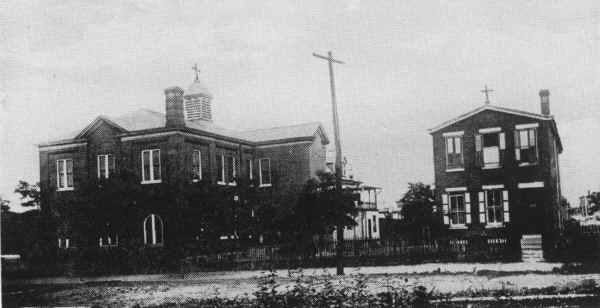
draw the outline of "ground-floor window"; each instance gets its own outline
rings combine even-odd
[[[463,192],[458,194],[449,194],[449,207],[450,225],[456,225],[461,226],[466,224],[466,209],[464,197]]]
[[[58,238],[58,248],[63,249],[67,249],[71,247],[71,243],[69,238]]]
[[[502,190],[488,190],[486,193],[486,206],[487,222],[490,224],[499,224],[503,223],[503,207]]]
[[[164,233],[163,222],[159,215],[151,214],[145,218],[143,223],[144,239],[144,245],[162,245],[164,238]]]

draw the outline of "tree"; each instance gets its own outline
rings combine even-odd
[[[436,206],[435,203],[434,193],[430,186],[420,182],[408,184],[408,190],[399,201],[402,205],[401,213],[405,222],[411,231],[415,231],[413,235],[416,240],[423,240],[425,230],[429,229],[433,231],[439,227],[439,218],[434,212]]]
[[[282,231],[285,235],[286,242],[290,243],[294,243],[296,248],[308,253],[313,245],[313,237],[332,233],[336,226],[347,227],[356,225],[354,218],[357,211],[354,201],[358,200],[354,190],[346,188],[341,191],[341,200],[338,200],[338,195],[335,184],[335,176],[329,173],[321,172],[317,178],[309,179],[291,207],[287,208],[281,225]]]
[[[2,198],[1,196],[0,199],[0,205],[1,211],[3,214],[9,212],[10,210],[10,201]]]
[[[15,189],[14,192],[21,195],[21,200],[25,200],[20,204],[24,207],[40,207],[41,201],[41,195],[39,183],[32,185],[25,181],[21,180],[20,179],[19,183]]]

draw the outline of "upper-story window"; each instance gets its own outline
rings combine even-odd
[[[478,134],[475,136],[477,157],[475,158],[479,161],[483,168],[499,168],[501,165],[501,150],[505,150],[505,134],[502,132],[500,127],[480,129]]]
[[[270,159],[268,158],[262,158],[258,160],[259,164],[259,182],[260,186],[271,186],[271,172]]]
[[[113,155],[111,154],[103,154],[97,156],[97,174],[98,178],[108,178],[115,173],[115,159]]]
[[[249,180],[252,181],[253,179],[253,163],[252,159],[247,159],[246,166],[247,175]]]
[[[236,185],[236,158],[232,155],[228,155],[222,154],[217,156],[217,161],[218,171],[217,180],[218,184],[225,185]]]
[[[73,159],[60,159],[56,161],[57,177],[57,190],[59,191],[70,190],[74,190],[73,181]]]
[[[161,172],[160,153],[160,149],[153,149],[149,150],[142,150],[142,184],[151,183],[161,183]]]
[[[517,124],[515,132],[515,156],[517,161],[522,165],[534,164],[538,162],[537,127],[538,127],[537,123],[530,124],[518,125]]]
[[[202,156],[201,151],[195,149],[192,153],[192,180],[195,182],[202,180],[202,165],[201,160],[202,162]]]
[[[454,171],[463,170],[464,166],[463,149],[463,132],[444,133],[445,142],[446,146],[446,171]]]

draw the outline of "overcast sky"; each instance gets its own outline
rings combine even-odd
[[[564,146],[561,162],[563,192],[572,203],[587,190],[600,190],[600,142],[600,1],[420,1],[212,1],[59,1],[9,1],[0,3],[0,85],[1,109],[0,196],[13,200],[13,209],[18,200],[12,192],[18,180],[39,181],[39,160],[35,144],[84,127],[99,114],[116,116],[142,107],[164,112],[164,88],[176,85],[186,88],[193,79],[192,64],[197,63],[202,68],[201,77],[213,93],[213,116],[217,124],[234,129],[259,128],[320,120],[332,138],[330,97],[326,62],[314,58],[311,53],[331,51],[347,64],[335,66],[343,149],[358,179],[383,187],[386,207],[401,197],[409,181],[433,182],[432,145],[427,129],[481,105],[485,99],[480,91],[486,84],[495,90],[491,96],[492,104],[539,113],[539,89],[550,89],[551,112],[555,116]]]

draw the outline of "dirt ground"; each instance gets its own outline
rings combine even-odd
[[[223,297],[250,296],[257,290],[260,278],[264,273],[257,271],[240,272],[197,273],[181,275],[146,275],[92,278],[63,278],[11,281],[2,282],[2,299],[5,306],[18,306],[47,305],[60,306],[95,305],[121,307],[167,303],[181,303],[193,299],[212,297],[216,296]],[[389,286],[411,288],[420,284],[437,293],[450,294],[476,293],[482,290],[510,290],[517,291],[525,289],[554,287],[558,291],[571,289],[585,280],[593,280],[600,285],[600,274],[571,274],[565,275],[552,272],[553,266],[546,264],[525,265],[515,264],[454,264],[446,266],[441,264],[409,266],[357,268],[347,269],[345,277],[332,277],[333,283],[340,286],[353,284],[358,277],[365,277],[368,291],[380,292]],[[277,271],[277,280],[279,290],[284,290],[294,284],[294,278],[289,276],[287,271]],[[312,269],[301,272],[309,279],[319,280],[335,272],[331,269]]]

